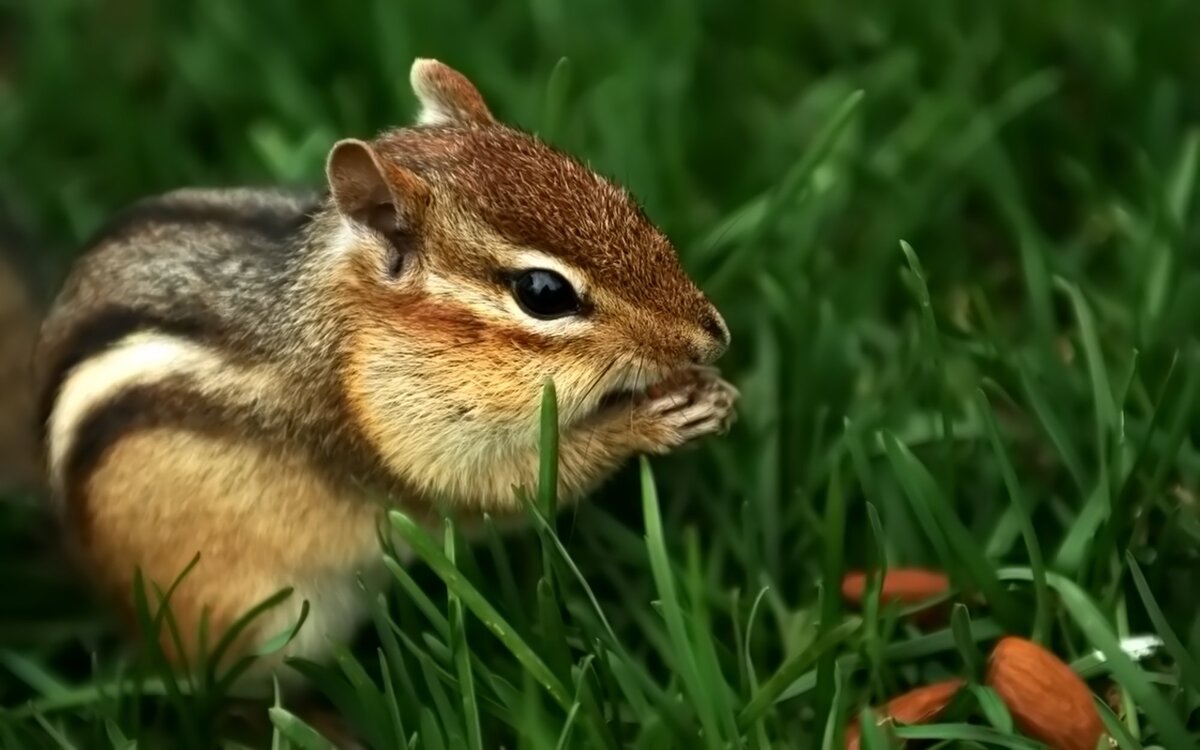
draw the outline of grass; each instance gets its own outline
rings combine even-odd
[[[935,747],[1031,748],[992,693],[973,682],[990,646],[1003,632],[1035,637],[1086,676],[1122,748],[1190,748],[1200,741],[1198,423],[1200,276],[1196,181],[1200,152],[1200,53],[1194,42],[1200,6],[1180,0],[1131,3],[785,2],[361,2],[297,6],[294,2],[0,0],[0,199],[7,217],[39,242],[31,257],[52,284],[78,242],[116,208],[140,195],[184,184],[315,181],[330,142],[412,119],[406,69],[415,55],[439,56],[475,78],[496,111],[627,183],[679,245],[686,265],[727,315],[735,343],[722,365],[745,396],[732,434],[667,459],[632,464],[587,504],[551,515],[555,499],[529,487],[530,528],[467,546],[453,529],[422,530],[396,514],[389,521],[419,553],[421,564],[389,565],[398,585],[371,597],[372,625],[331,664],[295,664],[373,747],[839,747],[844,726],[905,688],[961,674],[974,684],[938,723],[893,732]],[[0,503],[0,747],[238,747],[219,674],[193,685],[153,670],[153,659],[126,652],[56,557],[37,497]],[[837,595],[843,571],[912,565],[945,569],[955,586],[953,616],[924,631],[873,596],[854,612]],[[327,747],[286,698],[269,711],[276,747]],[[1120,644],[1146,634],[1163,639],[1161,650],[1132,659]],[[863,746],[875,750],[894,741],[866,722]]]

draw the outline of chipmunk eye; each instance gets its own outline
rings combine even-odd
[[[528,314],[536,318],[551,319],[573,314],[578,312],[581,306],[579,298],[569,281],[556,272],[544,269],[526,269],[515,274],[512,280],[512,292],[520,307]]]

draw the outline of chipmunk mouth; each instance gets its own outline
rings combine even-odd
[[[638,376],[635,382],[631,383],[624,379],[613,385],[597,400],[593,413],[599,413],[616,408],[627,407],[652,396],[654,388],[670,378],[671,372],[648,372],[643,368],[638,372]]]
[[[649,385],[645,388],[638,389],[624,388],[620,388],[612,390],[604,394],[598,401],[595,409],[597,412],[612,408],[628,405],[633,403],[647,396],[647,392]]]

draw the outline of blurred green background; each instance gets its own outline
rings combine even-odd
[[[726,314],[735,342],[723,366],[744,392],[742,419],[730,437],[657,463],[667,546],[682,566],[692,552],[711,626],[723,643],[748,643],[715,655],[738,707],[757,690],[748,663],[766,680],[843,615],[834,595],[818,600],[822,579],[873,560],[945,568],[960,588],[985,588],[996,569],[1042,569],[1022,535],[1021,495],[1047,567],[1079,585],[1094,609],[1094,623],[1054,599],[1035,605],[1027,584],[1007,593],[1028,606],[990,623],[1027,634],[1038,617],[1052,624],[1044,639],[1069,660],[1109,643],[1096,635],[1169,631],[1180,649],[1200,652],[1196,415],[1200,270],[1195,178],[1200,146],[1200,4],[1189,0],[931,1],[531,0],[496,2],[389,0],[306,3],[293,0],[0,0],[0,204],[48,286],[57,279],[80,242],[120,206],[148,193],[194,184],[317,183],[331,142],[410,122],[415,112],[407,71],[416,55],[440,58],[473,78],[499,117],[539,134],[628,185],[680,247],[686,265]],[[560,521],[562,538],[628,648],[698,717],[706,703],[669,677],[681,667],[651,602],[661,597],[647,566],[636,472],[628,470],[592,503]],[[871,619],[867,632],[836,652],[863,656],[835,695],[831,651],[822,653],[815,682],[777,705],[745,737],[778,745],[819,747],[831,705],[846,714],[912,684],[962,670],[952,638],[933,651],[903,648],[921,635],[900,621]],[[1116,681],[1117,713],[1132,742],[1172,747],[1196,727],[1197,675],[1167,655]],[[5,617],[15,634],[62,615],[46,590],[29,591],[26,522],[11,522]],[[53,664],[71,635],[19,641],[42,664]],[[515,609],[530,608],[540,560],[518,566]],[[28,682],[0,678],[0,698],[10,705],[28,695]],[[473,642],[499,671],[511,667],[503,649]],[[746,636],[750,603],[768,586],[757,628]],[[1131,570],[1135,562],[1153,595],[1148,604]],[[1015,482],[1005,485],[1003,455],[1013,461]],[[999,425],[999,454],[987,426],[993,413]],[[563,602],[583,600],[564,584]],[[868,501],[880,517],[872,535]]]

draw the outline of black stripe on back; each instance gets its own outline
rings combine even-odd
[[[154,331],[197,340],[212,337],[214,329],[198,318],[190,317],[167,317],[123,306],[113,306],[97,311],[76,325],[63,345],[55,352],[57,359],[47,368],[39,396],[39,423],[43,431],[52,411],[60,388],[72,370],[84,360],[96,355],[133,333]]]
[[[224,408],[180,382],[167,381],[150,385],[135,386],[96,406],[75,428],[71,448],[64,462],[61,479],[65,487],[76,488],[97,468],[107,452],[123,437],[139,431],[159,427],[178,427],[204,434],[216,434],[228,428],[231,417]]]

